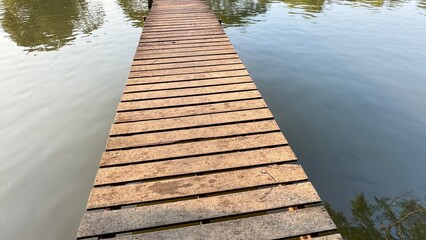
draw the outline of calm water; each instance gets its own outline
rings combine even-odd
[[[422,198],[426,193],[426,0],[386,1],[259,0],[208,0],[211,6],[222,20],[227,33],[263,95],[323,200],[348,219],[357,215],[362,207],[356,195],[362,193],[370,204],[376,204],[374,198],[392,198],[410,192],[410,198]],[[127,75],[141,29],[141,17],[146,14],[146,2],[133,0],[0,0],[0,198],[0,239],[73,239],[86,203],[87,199]],[[379,212],[370,218],[377,225],[381,225]],[[426,225],[426,216],[420,216],[416,222]]]

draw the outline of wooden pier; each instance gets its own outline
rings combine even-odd
[[[82,219],[77,235],[78,239],[86,238],[141,239],[271,239],[295,238],[300,239],[341,239],[340,235],[335,233],[336,227],[325,210],[317,193],[300,165],[268,108],[219,23],[204,0],[155,0],[148,16],[108,141],[87,205],[87,210]]]

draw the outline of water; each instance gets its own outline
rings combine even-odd
[[[362,211],[363,197],[372,205],[377,206],[374,198],[393,198],[402,195],[410,199],[426,196],[426,79],[426,1],[385,1],[259,0],[208,0],[210,4],[223,23],[226,31],[320,195],[334,210],[349,219]],[[130,66],[142,25],[141,16],[147,14],[146,2],[133,0],[0,0],[0,162],[0,227],[1,239],[73,239],[85,205]],[[382,224],[379,210],[369,215],[376,226]],[[341,226],[341,231],[352,239],[364,238]],[[416,223],[426,224],[426,218],[421,214]],[[378,237],[370,232],[369,239]],[[421,231],[418,239],[425,239]],[[338,220],[339,226],[347,222]]]

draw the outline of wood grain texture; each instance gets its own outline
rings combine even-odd
[[[111,151],[104,152],[99,166],[107,166],[131,163],[143,162],[166,159],[199,155],[236,151],[247,149],[277,146],[287,144],[287,142],[282,133],[268,133],[266,134],[261,134],[238,137],[233,137],[222,139],[218,139],[206,141],[199,141],[170,145],[149,147],[133,149],[129,150]]]
[[[217,154],[204,156],[185,158],[155,162],[116,167],[100,168],[96,176],[95,182],[95,186],[135,181],[184,175],[222,170],[261,165],[278,163],[296,160],[296,157],[290,147],[285,146],[281,147],[267,148],[254,150]]]
[[[295,164],[284,164],[282,165],[271,165],[264,167],[260,167],[205,175],[152,182],[131,184],[127,185],[119,186],[95,188],[91,191],[87,207],[88,209],[109,207],[162,200],[199,195],[260,186],[306,180],[307,176],[299,165]]]
[[[136,92],[126,93],[122,95],[121,101],[129,101],[149,99],[154,99],[176,97],[188,96],[199,95],[203,95],[217,93],[234,92],[239,91],[256,90],[256,87],[254,83],[237,83],[237,84],[203,87],[179,89],[164,90],[145,92]]]
[[[116,238],[122,240],[168,240],[174,239],[197,240],[211,240],[215,239],[228,240],[240,239],[249,240],[253,240],[264,239],[262,240],[289,238],[313,233],[334,230],[336,226],[328,215],[325,207],[317,207],[313,208],[309,208],[292,211],[282,212],[260,216],[227,221],[196,226],[186,227],[155,232],[131,236],[125,236]]]
[[[200,67],[207,66],[226,65],[241,64],[241,61],[237,58],[232,58],[230,59],[223,59],[208,61],[185,62],[181,63],[161,64],[141,65],[132,66],[131,71],[144,71],[157,70],[174,69],[187,68]]]
[[[163,76],[176,75],[189,74],[198,73],[215,72],[219,72],[233,70],[238,70],[245,69],[245,66],[242,64],[223,64],[225,65],[203,66],[197,66],[186,68],[163,69],[151,70],[153,71],[145,70],[135,70],[131,72],[129,76],[132,77],[146,77]]]
[[[193,106],[186,106],[180,107],[159,109],[145,110],[139,110],[124,112],[119,112],[116,114],[115,123],[119,123],[160,119],[191,116],[196,116],[206,114],[221,113],[237,111],[244,110],[264,108],[267,107],[266,103],[261,99],[253,99],[255,100],[235,101],[221,103],[205,104]]]
[[[150,109],[181,106],[193,105],[211,103],[228,102],[226,101],[242,100],[260,98],[261,96],[259,92],[255,90],[250,90],[252,91],[237,92],[221,93],[205,95],[201,95],[180,97],[163,99],[145,100],[140,101],[120,102],[118,106],[118,111],[125,111],[143,109]]]
[[[154,83],[177,82],[186,81],[201,80],[208,79],[225,78],[229,77],[248,76],[248,72],[245,70],[229,70],[231,71],[218,72],[196,73],[180,75],[167,76],[147,77],[134,77],[130,76],[128,80],[127,85],[134,84],[143,84]]]
[[[312,185],[309,183],[299,183],[294,185],[278,186],[244,192],[176,202],[112,211],[84,214],[77,237],[89,237],[100,236],[106,234],[126,232],[154,227],[165,226],[169,225],[235,215],[286,207],[296,205],[306,204],[319,202],[320,199]]]
[[[190,88],[208,86],[225,85],[239,83],[251,83],[252,79],[247,76],[242,76],[240,77],[230,77],[213,79],[199,80],[179,82],[155,83],[151,84],[133,85],[129,85],[124,88],[124,93],[135,92],[147,91],[164,90],[176,89],[185,88]]]
[[[110,135],[120,135],[134,133],[152,132],[162,130],[169,130],[193,127],[200,127],[230,123],[234,123],[259,120],[270,119],[273,117],[271,112],[266,108],[264,109],[259,109],[233,112],[212,114],[195,116],[157,120],[118,124],[114,124],[111,129]],[[270,125],[275,125],[275,121],[270,121]],[[232,127],[235,125],[224,125],[227,126]],[[200,129],[204,131],[208,129]]]
[[[155,0],[145,24],[111,130],[87,204],[88,212],[83,216],[76,238],[149,239],[276,239],[308,236],[320,240],[341,240],[339,233],[318,237],[318,233],[329,233],[337,228],[323,207],[317,207],[321,200],[306,175],[259,92],[218,21],[204,0]],[[122,233],[128,236],[114,235]]]
[[[266,120],[262,121],[250,122],[215,126],[211,126],[183,129],[169,131],[148,133],[136,134],[126,136],[110,137],[107,143],[106,150],[114,150],[130,148],[152,146],[199,140],[206,140],[225,137],[245,135],[249,134],[279,131],[278,125],[272,120]]]

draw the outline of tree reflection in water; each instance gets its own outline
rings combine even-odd
[[[26,48],[27,51],[48,51],[57,50],[74,40],[78,34],[88,34],[97,29],[103,24],[104,12],[101,4],[94,2],[89,3],[83,0],[3,0],[4,13],[1,22],[2,28],[9,34],[11,39],[18,45]]]
[[[392,199],[386,198],[374,198],[374,203],[369,203],[366,199],[363,193],[356,195],[355,199],[351,201],[351,208],[352,218],[348,219],[344,214],[333,209],[327,203],[326,206],[331,216],[338,227],[338,230],[346,240],[372,239],[377,240],[381,239],[392,240],[401,239],[418,240],[422,240],[426,239],[426,197],[422,200],[418,199],[409,193],[403,194]]]
[[[426,0],[419,0],[417,5],[418,7],[426,10]]]
[[[148,1],[146,0],[118,0],[118,3],[123,10],[126,15],[132,22],[133,26],[138,27],[142,27],[143,25],[143,16],[148,16],[149,11],[148,6]]]
[[[243,0],[245,1],[237,0],[206,0],[212,9],[215,13],[218,19],[221,19],[223,23],[233,26],[242,26],[246,25],[252,21],[254,17],[260,14],[263,14],[267,12],[268,4],[272,1],[268,0]]]

